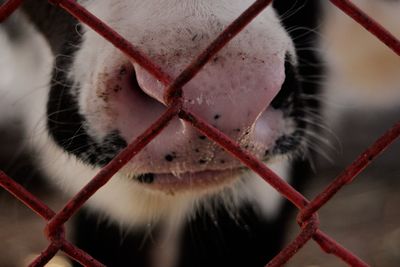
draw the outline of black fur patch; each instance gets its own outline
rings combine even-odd
[[[224,207],[219,205],[211,212],[202,212],[194,219],[187,221],[183,229],[183,238],[180,247],[180,256],[176,267],[220,267],[224,266],[235,267],[263,267],[274,256],[278,253],[283,241],[282,231],[286,226],[284,222],[287,213],[278,215],[276,219],[272,220],[262,219],[251,203],[246,203],[234,215]],[[82,249],[88,252],[107,266],[112,267],[122,267],[129,266],[148,267],[152,257],[151,253],[159,234],[157,226],[150,226],[149,228],[122,234],[118,225],[107,221],[102,221],[85,211],[81,211],[77,219],[76,244]],[[82,266],[77,263],[73,266]]]
[[[53,71],[50,93],[47,105],[48,123],[48,129],[51,136],[58,145],[71,154],[76,156],[83,161],[92,165],[103,166],[116,156],[118,152],[128,145],[126,141],[119,135],[118,131],[112,131],[99,143],[89,135],[86,129],[86,123],[85,119],[80,113],[76,97],[71,94],[72,89],[79,93],[79,88],[73,88],[73,82],[67,77],[67,73],[70,68],[75,51],[80,45],[82,36],[75,31],[71,31],[67,37],[67,41],[61,50],[62,56],[57,56],[55,60],[55,67]],[[77,23],[75,27],[80,28]]]
[[[158,234],[158,230],[156,226],[150,226],[144,229],[137,229],[127,232],[121,231],[120,226],[105,220],[99,219],[97,214],[94,214],[83,209],[78,214],[75,221],[76,223],[75,239],[76,245],[104,264],[109,267],[126,267],[130,266],[141,267],[146,267],[150,266],[151,249],[154,245],[154,240]],[[75,262],[73,266],[78,267],[83,266]]]
[[[271,103],[271,106],[276,109],[286,110],[290,108],[291,105],[293,105],[293,95],[302,93],[301,86],[297,69],[293,64],[290,54],[286,54],[285,61],[285,79],[280,91],[275,97]]]
[[[273,156],[286,154],[297,150],[301,147],[303,139],[305,135],[305,130],[309,125],[302,119],[307,116],[304,111],[308,100],[303,97],[305,95],[302,86],[298,72],[298,68],[293,65],[291,57],[287,53],[285,60],[285,80],[280,91],[270,104],[273,108],[281,110],[284,114],[284,118],[289,118],[293,120],[295,128],[292,134],[288,135],[284,135],[277,139],[273,148],[265,152],[265,159],[267,160]]]

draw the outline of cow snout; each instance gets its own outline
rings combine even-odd
[[[232,136],[231,132],[237,132],[237,129],[251,129],[257,120],[268,107],[280,89],[285,76],[284,71],[284,58],[277,55],[267,58],[258,57],[241,51],[234,52],[228,51],[213,58],[211,62],[183,88],[183,97],[184,107],[188,110],[202,116],[206,120],[224,132]],[[143,69],[135,64],[135,69],[136,77],[140,90],[161,104],[165,105],[164,99],[166,87]],[[168,71],[176,77],[183,67],[178,70],[174,69]]]
[[[276,54],[266,57],[241,50],[231,50],[227,49],[216,56],[188,83],[183,88],[183,108],[198,115],[248,149],[262,157],[278,136],[283,126],[282,116],[280,112],[270,107],[271,102],[278,93],[285,78],[284,63],[284,55]],[[145,70],[132,61],[116,70],[117,76],[111,79],[108,88],[111,92],[111,110],[115,110],[114,123],[119,133],[128,142],[134,139],[155,121],[168,108],[164,101],[166,87]],[[166,129],[140,154],[136,160],[141,162],[141,166],[148,165],[149,159],[160,172],[164,172],[172,166],[179,169],[183,165],[190,166],[191,170],[218,169],[230,167],[237,167],[237,162],[229,157],[184,120],[175,118]],[[156,58],[157,63],[168,62],[163,68],[174,78],[185,68],[187,61],[175,55],[166,59],[161,57]],[[142,167],[147,171],[147,167]]]
[[[272,9],[268,10],[234,38],[205,65],[182,89],[182,101],[184,109],[196,114],[231,138],[260,159],[264,159],[279,137],[283,135],[286,126],[283,112],[274,107],[273,100],[278,94],[285,79],[285,62],[287,54],[294,54],[291,40],[275,18]],[[168,106],[165,102],[166,86],[137,64],[133,59],[129,59],[112,47],[105,45],[100,56],[93,56],[94,65],[99,67],[88,66],[93,72],[84,77],[80,97],[88,129],[99,140],[106,138],[111,133],[116,133],[128,143],[136,138],[161,116]],[[146,25],[139,31],[128,27],[120,28],[127,32],[123,34],[128,39],[152,61],[171,77],[175,78],[215,39],[232,19],[218,18],[207,13],[192,17],[186,17],[166,24]],[[176,173],[241,168],[240,163],[229,156],[225,152],[187,122],[175,117],[161,133],[132,160],[131,169],[138,173]],[[88,50],[79,54],[77,63],[88,64],[84,57],[95,52]],[[87,47],[99,41],[88,32]]]

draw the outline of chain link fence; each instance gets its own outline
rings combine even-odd
[[[100,35],[107,40],[164,84],[165,90],[164,98],[168,106],[166,112],[135,140],[131,143],[97,174],[85,187],[66,203],[64,207],[58,212],[54,211],[27,190],[0,170],[0,185],[17,198],[47,222],[44,233],[49,241],[48,247],[35,259],[31,262],[29,266],[43,266],[61,250],[74,260],[86,266],[104,266],[103,264],[75,246],[66,239],[64,225],[82,206],[92,195],[110,180],[112,176],[136,155],[164,129],[173,118],[177,116],[186,121],[216,143],[259,175],[299,209],[297,221],[300,227],[300,231],[295,239],[270,261],[266,266],[282,266],[308,242],[312,240],[317,243],[324,252],[335,255],[350,266],[370,266],[337,242],[319,228],[318,210],[326,204],[344,186],[350,183],[379,155],[400,136],[400,122],[397,123],[368,148],[321,192],[312,200],[307,199],[267,167],[255,157],[244,150],[227,136],[195,114],[183,108],[182,87],[194,77],[208,61],[270,4],[273,0],[260,0],[256,1],[234,21],[185,69],[176,77],[171,77],[139,51],[123,37],[73,0],[53,0],[48,2],[61,8],[90,27]],[[335,5],[373,34],[400,56],[400,41],[348,0],[329,0]],[[9,0],[0,7],[0,22],[4,20],[20,6],[23,0]]]

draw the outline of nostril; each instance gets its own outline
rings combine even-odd
[[[275,109],[284,109],[288,107],[292,101],[291,100],[293,93],[300,90],[300,82],[298,73],[297,68],[292,61],[291,56],[287,54],[285,60],[285,79],[279,92],[275,97],[271,103],[271,106]]]
[[[109,129],[114,129],[118,130],[122,137],[126,140],[132,140],[137,137],[158,118],[167,108],[153,96],[148,93],[142,86],[134,66],[130,64],[123,64],[119,69],[115,69],[115,74],[109,76],[104,87],[106,91],[101,94],[102,99],[108,104],[105,108],[103,114],[108,117],[102,121],[108,122],[101,124],[105,131],[109,131]]]
[[[150,96],[143,91],[138,82],[136,73],[133,67],[129,74],[129,83],[131,90],[135,91],[134,92],[142,97],[146,97],[150,98]]]
[[[129,85],[131,89],[142,101],[146,101],[147,104],[153,103],[154,104],[161,105],[165,106],[165,104],[161,102],[156,98],[153,96],[149,94],[140,86],[136,72],[134,68],[130,68],[132,69],[129,72]]]
[[[157,79],[151,74],[148,71],[132,62],[133,70],[132,82],[135,87],[143,92],[147,96],[151,98],[164,106],[167,106],[164,99],[165,87],[164,83]]]
[[[149,96],[141,89],[137,79],[136,73],[133,68],[129,76],[129,84],[132,90],[136,91],[136,92],[142,96]]]

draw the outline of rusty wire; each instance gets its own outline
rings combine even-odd
[[[166,88],[164,98],[169,107],[160,118],[138,137],[134,140],[95,176],[91,181],[66,203],[63,209],[56,213],[45,204],[0,170],[0,185],[46,221],[45,234],[50,242],[48,246],[29,266],[44,266],[60,249],[73,259],[86,266],[105,266],[66,240],[64,234],[64,223],[94,194],[111,179],[111,177],[139,152],[164,129],[173,118],[177,116],[185,120],[242,162],[259,175],[299,209],[298,220],[301,230],[297,237],[265,266],[281,266],[289,260],[306,243],[311,239],[318,243],[322,250],[336,256],[352,266],[370,266],[319,229],[319,222],[317,211],[331,199],[343,186],[352,182],[358,174],[362,171],[393,142],[400,136],[400,121],[384,134],[352,163],[322,192],[311,201],[307,199],[257,159],[224,134],[197,115],[185,110],[182,105],[182,87],[193,78],[210,59],[232,39],[265,8],[270,4],[273,0],[258,0],[233,22],[184,70],[175,78],[171,77],[149,59],[132,44],[76,2],[72,0],[48,0],[53,4],[58,5],[80,21],[87,25],[111,43],[164,84]],[[389,47],[400,56],[400,41],[348,0],[329,0],[334,4],[372,33]],[[0,22],[2,22],[20,6],[23,0],[9,0],[0,7]]]

